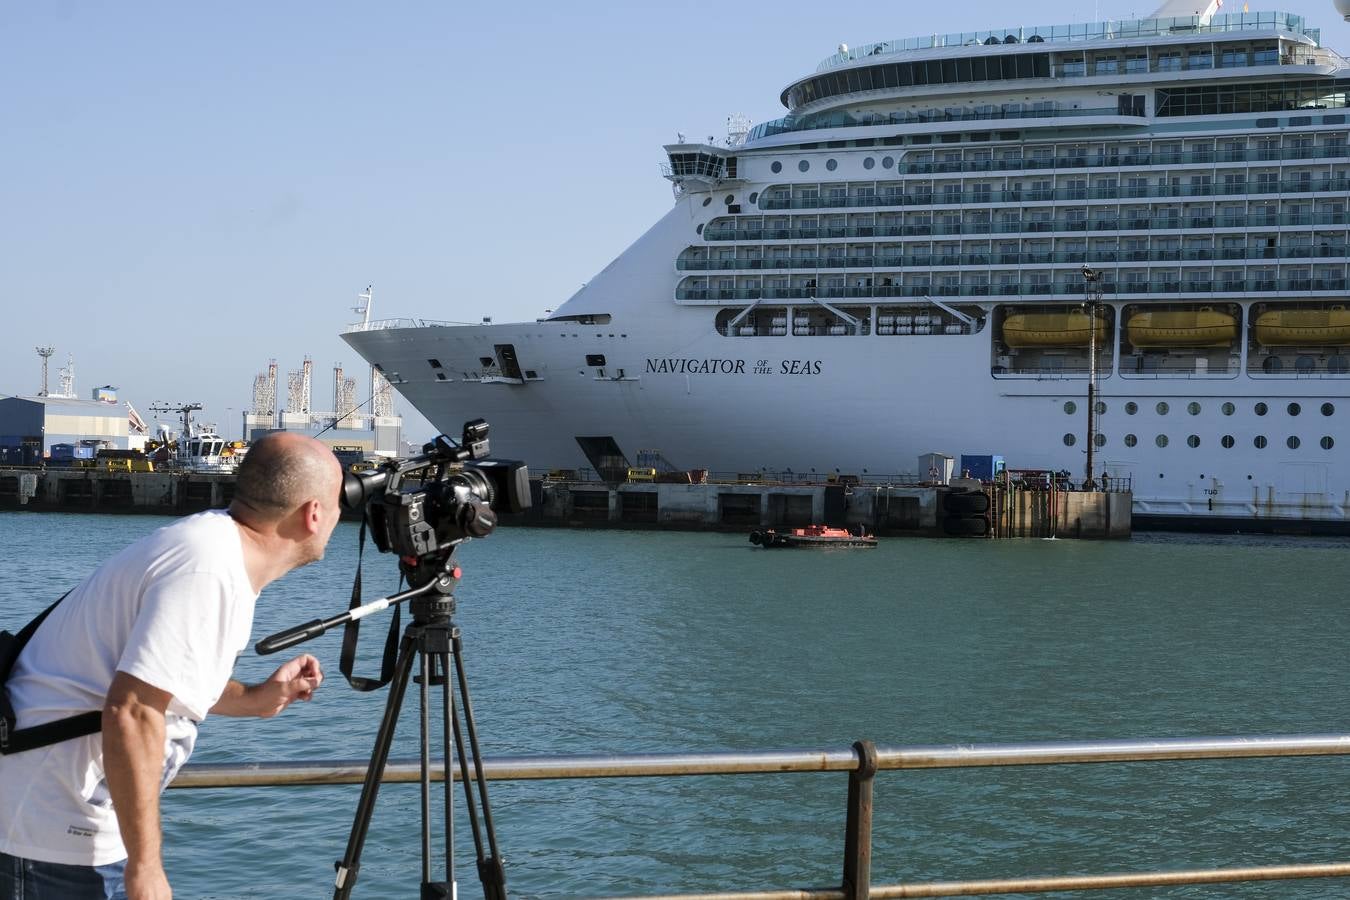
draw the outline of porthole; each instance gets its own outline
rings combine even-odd
[[[1063,442],[1066,446],[1073,447],[1076,443],[1076,435],[1073,433],[1066,433],[1063,437]]]
[[[1320,408],[1320,411],[1323,416],[1328,417],[1332,416],[1335,411],[1334,405],[1330,403],[1323,403]]]
[[[1132,401],[1125,403],[1124,409],[1127,415],[1133,416],[1137,413],[1138,407],[1136,403]]]
[[[749,195],[748,202],[752,205],[756,203],[758,198],[758,192],[753,192]]]
[[[1123,439],[1124,444],[1128,447],[1134,447],[1137,443],[1137,437],[1133,434],[1126,434]]]
[[[871,157],[868,157],[863,160],[863,167],[868,170],[874,169],[875,165],[875,159]]]
[[[1258,435],[1253,440],[1253,446],[1257,449],[1264,449],[1267,445],[1267,438],[1263,435]]]
[[[1199,436],[1193,434],[1187,437],[1187,443],[1190,448],[1195,449],[1199,447],[1201,442]]]
[[[709,196],[704,199],[702,205],[706,207],[711,204],[712,198]]]
[[[1265,416],[1268,411],[1268,407],[1266,403],[1262,402],[1257,402],[1254,407],[1254,411],[1257,416]]]
[[[1286,441],[1286,445],[1289,449],[1294,450],[1298,449],[1301,444],[1299,437],[1295,436],[1289,436]]]
[[[773,161],[770,167],[772,173],[777,174],[782,171],[782,163],[779,161]]]
[[[1299,403],[1295,402],[1290,402],[1287,407],[1287,411],[1290,416],[1298,416],[1301,412],[1301,407]]]
[[[807,160],[801,160],[798,164],[798,168],[800,172],[805,172],[809,170],[810,166],[810,162]]]
[[[1201,411],[1201,406],[1198,402],[1192,401],[1187,405],[1187,412],[1193,416],[1199,415]]]
[[[729,206],[735,203],[735,199],[734,194],[728,194],[724,199],[724,203]]]
[[[1157,403],[1155,408],[1158,415],[1164,415],[1168,414],[1170,408],[1168,403],[1164,401],[1161,401]]]
[[[1076,413],[1077,409],[1076,403],[1073,401],[1066,401],[1063,405],[1064,412],[1068,415],[1072,415]]]
[[[1320,443],[1321,448],[1325,450],[1331,450],[1334,446],[1334,439],[1330,436],[1322,436]]]
[[[1099,416],[1104,415],[1107,411],[1107,406],[1104,401],[1097,401],[1094,405],[1095,413]]]
[[[837,160],[831,158],[826,161],[826,167],[828,171],[835,171],[838,166]]]
[[[1226,449],[1231,449],[1235,443],[1234,437],[1231,435],[1224,435],[1221,439],[1221,446]]]
[[[696,234],[701,235],[705,226],[701,223],[696,226]]]
[[[1104,447],[1107,441],[1106,435],[1097,432],[1094,436],[1094,445],[1099,448]]]
[[[1156,447],[1163,448],[1167,447],[1169,440],[1167,436],[1163,434],[1158,434],[1155,439]]]
[[[1223,415],[1230,416],[1235,413],[1235,405],[1230,402],[1225,402],[1221,408]]]
[[[889,156],[884,156],[882,159],[882,167],[886,169],[890,169],[894,165],[894,161],[893,157]]]

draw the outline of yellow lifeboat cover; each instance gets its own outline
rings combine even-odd
[[[1094,329],[1098,344],[1104,342],[1106,335],[1106,323],[1099,317],[1091,327],[1087,312],[1073,310],[1064,312],[1044,313],[1017,313],[1008,315],[1003,322],[1003,341],[1007,346],[1015,348],[1046,347],[1085,347],[1089,345],[1089,328]]]
[[[1266,311],[1257,317],[1254,330],[1257,341],[1264,345],[1273,346],[1350,345],[1350,311],[1343,306],[1319,309],[1297,308]]]
[[[1127,339],[1134,348],[1170,347],[1227,347],[1236,339],[1239,325],[1235,316],[1206,307],[1198,309],[1184,310],[1146,311],[1133,314],[1127,321]]]

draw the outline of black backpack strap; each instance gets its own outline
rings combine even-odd
[[[0,631],[0,755],[8,755],[62,741],[95,733],[101,730],[101,710],[88,712],[23,729],[16,729],[17,718],[8,696],[7,683],[17,659],[40,625],[58,604],[68,596],[67,592],[15,634]]]
[[[360,692],[374,691],[389,683],[392,678],[396,663],[400,621],[400,607],[395,606],[393,612],[384,650],[380,675],[378,679],[352,675],[359,633],[359,620],[348,621],[345,626],[339,664],[340,670],[353,689]],[[355,609],[361,605],[362,584],[361,567],[368,519],[363,516],[359,537],[358,560],[349,609]]]

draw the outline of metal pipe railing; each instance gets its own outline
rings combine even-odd
[[[873,782],[876,771],[899,770],[1350,755],[1350,735],[1331,734],[1130,740],[878,747],[863,740],[850,749],[741,752],[502,757],[484,760],[485,776],[492,780],[549,780],[553,779],[771,774],[848,771],[849,776],[842,886],[826,888],[646,896],[640,900],[847,900],[1030,893],[1350,876],[1350,862],[1157,872],[876,885],[871,884]],[[172,788],[200,788],[361,783],[368,764],[360,759],[344,761],[192,764],[184,767],[172,784]],[[418,760],[400,759],[389,762],[382,779],[387,782],[417,782],[422,775]],[[444,762],[431,766],[431,780],[444,781],[447,769]],[[462,778],[462,769],[455,765],[453,775]]]

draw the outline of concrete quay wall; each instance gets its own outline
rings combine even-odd
[[[537,480],[531,483],[533,507],[518,515],[502,517],[505,524],[575,527],[602,527],[738,531],[823,523],[864,529],[881,535],[1027,537],[1128,538],[1131,531],[1131,497],[1129,493],[1029,491],[987,485],[972,492],[988,498],[983,527],[955,529],[950,489],[938,486],[724,483],[695,484],[568,482]],[[81,469],[0,469],[0,510],[67,511],[179,515],[227,505],[234,493],[233,474],[160,472],[136,473]]]

